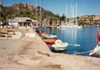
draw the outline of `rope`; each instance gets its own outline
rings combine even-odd
[[[72,54],[75,55],[87,53],[91,52],[92,50],[89,51],[77,53]]]

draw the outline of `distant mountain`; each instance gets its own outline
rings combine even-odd
[[[0,19],[1,21],[5,21],[10,18],[17,17],[28,17],[34,19],[36,19],[36,14],[35,16],[36,12],[36,7],[34,7],[34,6],[20,3],[19,4],[15,4],[11,6],[7,7],[0,5]],[[58,19],[61,17],[58,15],[53,14],[51,11],[48,11],[42,8],[42,19],[47,18]],[[37,18],[39,21],[40,13],[40,8],[38,5],[37,10]]]

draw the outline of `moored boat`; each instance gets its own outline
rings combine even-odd
[[[88,54],[91,56],[96,57],[100,57],[100,46],[98,44],[93,51],[92,49],[92,51]]]
[[[56,40],[57,39],[43,39],[44,42],[48,44],[54,44]]]
[[[68,45],[68,43],[62,43],[61,45],[55,44],[51,45],[52,50],[57,52],[58,51],[62,51],[66,50],[66,49]]]
[[[57,38],[57,35],[49,34],[41,34],[43,35],[45,39],[53,39]]]
[[[99,29],[97,35],[97,40],[98,44],[96,46],[89,54],[90,56],[99,57],[100,57],[100,36]]]
[[[69,23],[69,24],[64,25],[60,25],[59,28],[63,28],[70,29],[81,29],[83,27],[81,26],[77,26],[79,25]]]

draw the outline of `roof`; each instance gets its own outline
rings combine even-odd
[[[26,22],[27,20],[31,20],[33,22],[39,22],[36,20],[34,20],[30,18],[26,17],[16,17],[12,19],[7,20],[12,23],[19,22]]]

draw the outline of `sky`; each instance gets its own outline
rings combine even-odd
[[[65,14],[66,16],[66,11],[67,13],[68,18],[69,16],[70,18],[70,13],[69,12],[71,8],[71,5],[76,5],[77,3],[77,16],[90,15],[100,15],[100,0],[41,0],[42,2],[42,7],[47,10],[51,11],[55,14],[61,15]],[[4,4],[2,5],[6,6],[10,6],[16,3],[22,3],[31,5],[35,6],[35,0],[3,0],[4,2]],[[40,0],[36,0],[38,1],[38,5],[40,5]],[[67,11],[66,10],[66,3],[67,5]]]

